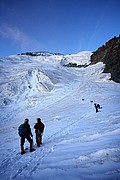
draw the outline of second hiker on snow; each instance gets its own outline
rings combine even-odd
[[[44,129],[44,127],[45,127],[43,123],[42,123],[40,118],[37,118],[37,122],[34,126],[35,131],[36,135],[36,143],[39,148],[40,146],[41,143],[42,145],[42,137]]]

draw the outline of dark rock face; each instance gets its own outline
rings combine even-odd
[[[43,51],[39,51],[41,52],[28,52],[20,54],[17,55],[21,55],[34,56],[45,56],[58,55],[64,55],[60,53],[54,53]]]
[[[106,65],[105,66],[104,73],[111,73],[111,79],[116,82],[119,82],[120,84],[120,35],[119,37],[115,37],[110,40],[104,45],[102,47],[98,48],[98,50],[94,52],[93,53],[91,56],[91,64],[94,64],[101,61],[102,62]]]
[[[71,62],[68,64],[62,66],[71,67],[76,67],[81,68],[82,67],[86,68],[88,65],[87,64],[83,65],[77,65],[77,63],[71,63]]]

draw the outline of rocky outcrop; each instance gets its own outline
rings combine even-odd
[[[104,45],[102,47],[98,48],[98,50],[94,52],[93,53],[91,56],[91,64],[94,64],[101,61],[102,62],[106,65],[105,66],[104,73],[111,73],[111,79],[116,82],[119,82],[120,84],[120,35],[119,37],[115,37],[110,40]]]
[[[54,53],[43,51],[39,51],[41,52],[28,52],[19,54],[17,55],[21,55],[34,56],[45,56],[58,55],[64,55],[60,53]]]
[[[77,65],[77,63],[73,63],[71,62],[62,66],[71,67],[76,67],[81,68],[82,67],[86,68],[88,65],[87,64],[83,65]]]

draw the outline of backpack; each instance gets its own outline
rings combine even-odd
[[[18,129],[18,133],[20,137],[24,137],[24,136],[27,131],[27,129],[24,124],[21,124]]]
[[[41,121],[40,123],[36,123],[34,127],[34,130],[35,128],[37,133],[39,129],[40,132],[42,132],[44,131],[44,125]]]
[[[39,128],[42,133],[44,130],[44,125],[41,121],[41,124],[39,124]]]

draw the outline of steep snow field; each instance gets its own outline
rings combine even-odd
[[[116,180],[120,179],[120,84],[114,82],[109,80],[110,74],[103,74],[104,64],[100,63],[83,68],[71,68],[63,67],[61,64],[72,61],[78,64],[89,64],[89,58],[91,53],[87,52],[82,52],[78,54],[64,57],[61,55],[56,55],[52,54],[48,56],[33,56],[20,55],[0,58],[0,150],[0,179],[7,180],[13,179],[20,180],[40,180],[59,180],[63,179],[68,180]],[[21,123],[23,123],[25,118],[29,118],[32,132],[34,136],[34,145],[37,150],[31,153],[29,151],[23,155],[18,154],[20,151],[20,138],[18,134],[18,128]],[[35,143],[35,134],[33,126],[34,126],[37,117],[40,117],[45,125],[45,130],[43,136],[43,144],[38,148]],[[95,112],[94,103],[99,103],[102,107],[98,113]],[[29,144],[26,140],[25,147],[29,147]]]

